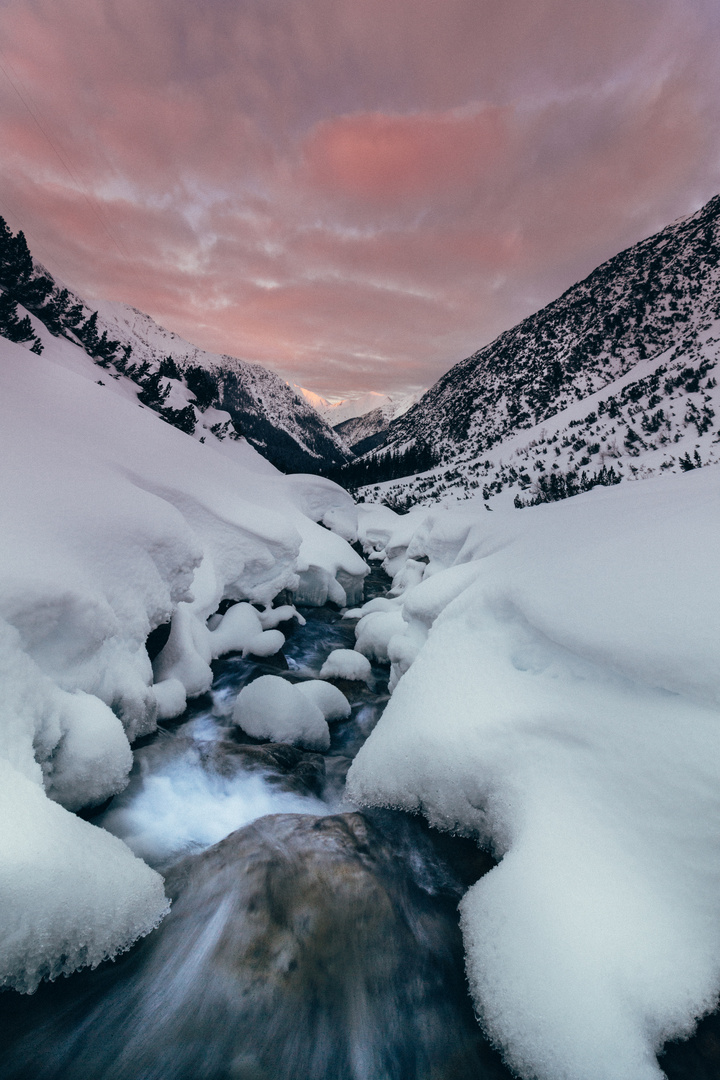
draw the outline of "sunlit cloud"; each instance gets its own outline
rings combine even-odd
[[[427,386],[450,365],[555,296],[610,255],[700,204],[720,189],[718,55],[720,15],[710,0],[608,0],[600,5],[573,0],[415,0],[310,0],[302,6],[264,0],[7,0],[0,11],[0,137],[0,211],[55,274],[85,295],[131,302],[198,345],[258,361],[323,394]]]

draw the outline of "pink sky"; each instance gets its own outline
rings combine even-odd
[[[4,0],[0,13],[0,212],[15,229],[24,228],[34,254],[81,295],[130,302],[199,346],[255,360],[324,395],[366,390],[403,390],[429,385],[451,365],[554,297],[617,251],[700,205],[720,190],[720,5],[713,0],[236,0]]]

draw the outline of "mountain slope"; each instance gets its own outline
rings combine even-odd
[[[287,471],[314,471],[347,460],[347,453],[343,442],[310,406],[298,398],[279,376],[257,364],[246,362],[234,357],[207,352],[158,325],[150,316],[123,304],[101,302],[98,306],[98,326],[123,345],[132,344],[133,358],[154,363],[165,357],[172,357],[181,373],[197,367],[211,375],[204,388],[206,400],[196,387],[195,397],[203,407],[213,406],[228,413],[236,430],[276,466]]]
[[[394,486],[406,498],[410,492],[427,501],[455,488],[468,493],[479,487],[491,495],[513,487],[526,499],[543,495],[543,474],[573,472],[578,486],[584,469],[587,480],[612,462],[623,462],[622,476],[650,475],[660,470],[676,471],[718,459],[716,412],[720,412],[713,373],[720,355],[720,195],[699,211],[609,260],[552,303],[451,369],[408,413],[391,424],[382,449],[396,452],[419,441],[432,445],[444,463],[421,480]]]
[[[384,434],[392,420],[404,415],[419,399],[420,393],[397,396],[386,396],[382,404],[366,412],[334,424],[334,429],[355,453],[363,453],[384,441]],[[372,396],[382,398],[381,394]]]
[[[79,347],[108,373],[107,386],[157,412],[167,422],[202,441],[210,435],[221,440],[243,436],[270,461],[285,471],[322,472],[349,459],[345,444],[307,403],[297,397],[280,377],[258,365],[204,351],[158,325],[150,316],[124,304],[101,302],[94,311],[32,258],[22,231],[15,236],[0,217],[0,335],[16,343],[24,343],[40,354],[47,343],[65,340]],[[84,361],[63,347],[52,352],[71,368]]]

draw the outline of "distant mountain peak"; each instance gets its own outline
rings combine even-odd
[[[383,393],[376,391],[368,391],[336,400],[327,399],[306,388],[293,384],[293,389],[299,394],[333,427],[337,429],[347,421],[362,417],[381,409],[386,426],[392,419],[403,414],[421,395],[423,391],[404,393]]]

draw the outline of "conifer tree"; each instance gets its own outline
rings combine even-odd
[[[77,330],[77,335],[90,355],[94,355],[99,341],[99,336],[97,330],[97,324],[98,312],[94,311],[90,316]]]
[[[19,318],[17,310],[17,303],[10,294],[6,292],[0,296],[0,334],[11,341],[20,343],[35,340],[35,335],[29,317]]]

